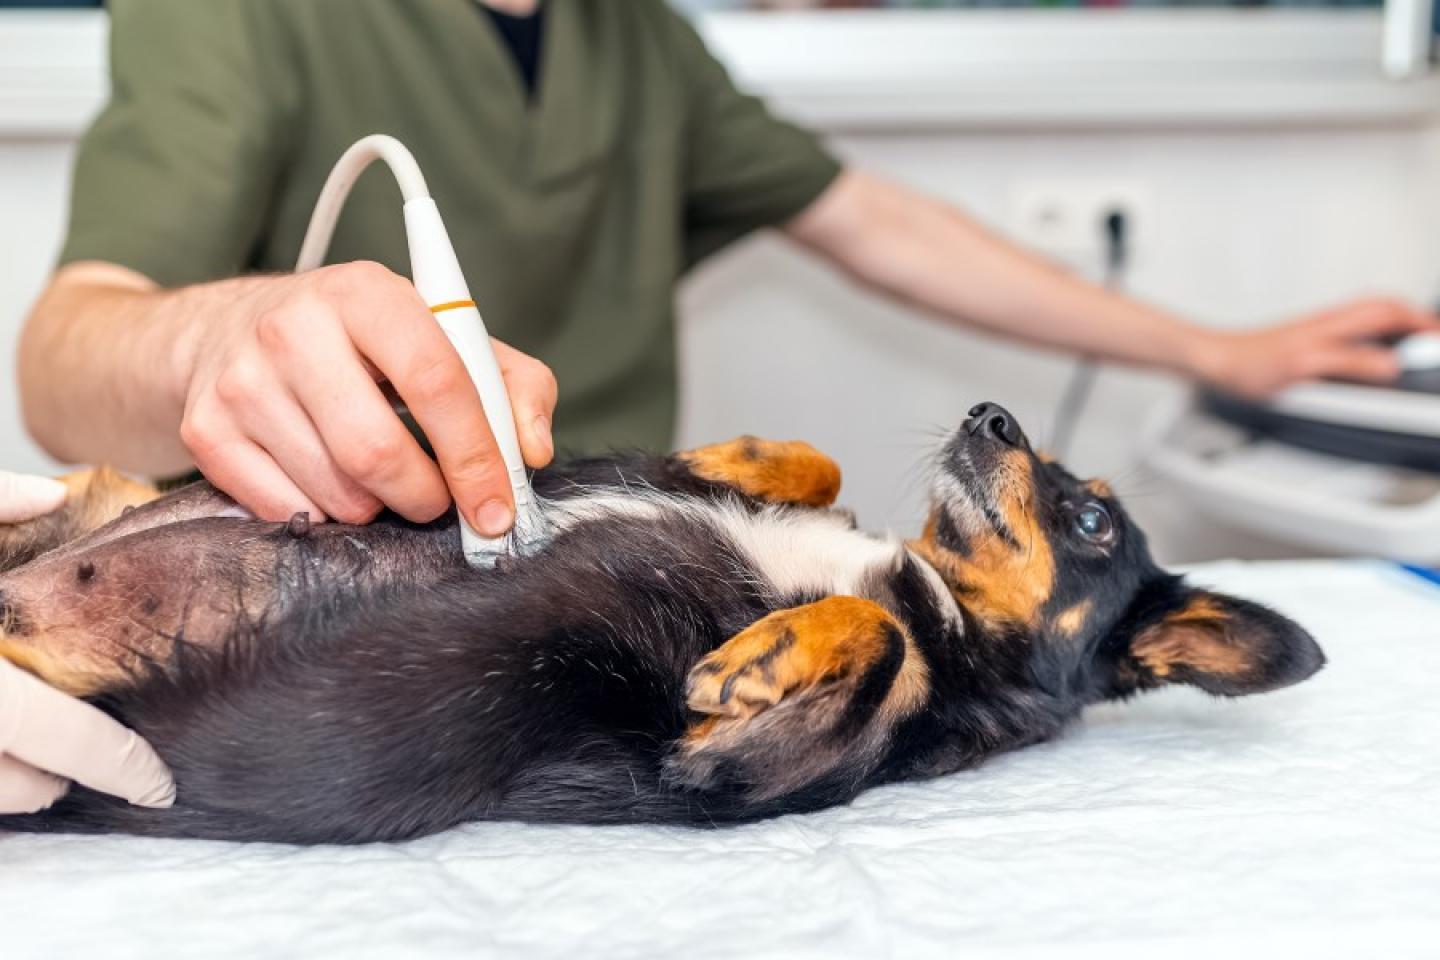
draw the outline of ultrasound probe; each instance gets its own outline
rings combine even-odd
[[[509,396],[485,325],[464,278],[448,234],[415,158],[400,141],[385,135],[369,135],[345,152],[330,174],[314,210],[296,266],[296,273],[317,269],[324,261],[341,211],[356,180],[376,159],[385,161],[401,188],[414,285],[459,355],[479,393],[488,422],[505,463],[515,502],[515,523],[510,533],[500,538],[485,538],[471,527],[463,511],[459,511],[464,556],[472,567],[492,567],[503,554],[522,555],[535,551],[546,539],[547,529],[523,461]]]

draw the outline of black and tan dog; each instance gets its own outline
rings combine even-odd
[[[744,439],[667,458],[621,457],[571,463],[541,472],[535,482],[558,533],[542,554],[479,572],[461,563],[454,521],[414,527],[389,516],[366,528],[254,522],[203,484],[148,504],[72,541],[55,545],[151,494],[96,473],[81,481],[67,513],[11,533],[12,568],[0,578],[5,618],[0,653],[63,689],[91,698],[149,739],[176,772],[179,802],[171,811],[142,810],[78,788],[48,812],[0,819],[0,828],[312,842],[352,842],[413,837],[471,820],[726,823],[845,803],[870,785],[942,775],[1055,735],[1087,705],[1174,682],[1229,696],[1266,691],[1305,679],[1324,662],[1318,646],[1294,623],[1258,604],[1190,588],[1152,563],[1144,539],[1103,484],[1083,482],[1035,453],[1009,413],[986,403],[951,438],[936,461],[933,511],[923,536],[907,543],[868,535],[830,508],[841,482],[835,465],[808,445]]]

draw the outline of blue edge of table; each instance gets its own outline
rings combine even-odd
[[[1399,566],[1404,570],[1422,579],[1439,588],[1440,588],[1440,568],[1432,568],[1416,565],[1400,563]]]

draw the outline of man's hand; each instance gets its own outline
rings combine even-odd
[[[1394,381],[1401,372],[1394,350],[1387,343],[1418,332],[1440,333],[1440,321],[1434,314],[1393,299],[1364,299],[1272,327],[1250,331],[1210,331],[1196,357],[1195,376],[1242,396],[1263,398],[1297,382],[1324,378],[1383,384]]]
[[[458,355],[411,284],[378,264],[353,263],[252,284],[228,316],[201,318],[182,368],[187,391],[180,437],[208,479],[264,519],[279,520],[301,511],[352,523],[368,522],[384,505],[416,523],[432,520],[448,509],[452,496],[480,533],[498,537],[511,527],[515,513],[506,468],[485,417],[479,396]],[[552,456],[550,421],[557,395],[555,380],[545,365],[498,342],[495,346],[511,397],[523,452],[529,465],[544,466]],[[396,416],[377,381],[384,379],[404,401],[434,447],[440,465],[430,459]]]
[[[168,807],[174,802],[175,788],[170,774],[153,750],[141,739],[94,708],[66,696],[0,658],[0,813],[29,813],[46,808],[66,792],[72,780],[143,806]],[[43,478],[0,472],[0,523],[19,523],[50,513],[64,502],[66,490],[62,484]]]
[[[499,535],[514,521],[510,483],[476,390],[456,352],[409,281],[372,262],[338,265],[295,276],[247,277],[166,291],[138,273],[112,264],[72,263],[60,271],[30,317],[21,344],[20,387],[30,431],[57,459],[104,464],[157,476],[198,466],[212,482],[262,518],[278,521],[305,510],[318,520],[369,521],[385,505],[414,522],[433,520],[454,501],[480,532]],[[523,456],[532,467],[545,465],[553,455],[550,424],[557,395],[555,378],[544,364],[496,341],[496,351],[510,395]],[[438,468],[390,407],[382,381],[403,400],[436,451]]]

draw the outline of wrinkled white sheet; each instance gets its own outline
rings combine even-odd
[[[34,958],[523,956],[537,958],[887,956],[1266,956],[1440,956],[1440,589],[1379,563],[1295,563],[1203,566],[1194,578],[1275,604],[1306,623],[1325,646],[1331,665],[1307,685],[1263,698],[1221,703],[1186,690],[1165,691],[1127,706],[1096,709],[1066,738],[940,781],[875,790],[850,807],[725,831],[478,825],[407,845],[311,849],[123,839],[0,837],[0,958]]]

